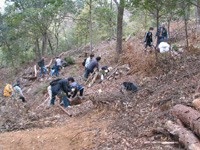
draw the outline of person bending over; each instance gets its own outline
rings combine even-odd
[[[71,88],[71,90],[73,93],[72,98],[74,98],[77,94],[79,90],[80,93],[79,98],[82,99],[83,95],[84,87],[80,85],[76,82],[75,81],[73,77],[69,77],[68,80],[69,84]],[[70,96],[69,97],[70,99]]]
[[[85,71],[85,78],[87,79],[90,73],[93,73],[95,68],[97,68],[97,71],[99,71],[99,64],[98,63],[101,59],[101,57],[97,57],[95,60],[95,58],[91,60],[91,61]]]
[[[25,98],[21,89],[19,85],[15,85],[14,88],[15,96],[18,97],[20,97],[18,98],[22,100],[22,102],[26,102],[25,99]]]
[[[67,107],[68,107],[68,100],[70,100],[66,98],[68,97],[68,92],[71,92],[71,89],[69,83],[67,79],[55,79],[57,80],[52,80],[54,81],[50,82],[50,87],[49,85],[48,89],[50,100],[50,105],[54,105],[54,103],[56,95],[63,95],[60,93],[64,92],[65,94],[64,98],[63,96],[64,106]]]

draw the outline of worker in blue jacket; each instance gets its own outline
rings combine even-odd
[[[80,85],[76,82],[75,81],[73,77],[69,77],[68,79],[70,87],[71,87],[71,92],[73,93],[72,98],[74,98],[77,94],[79,90],[80,92],[79,98],[82,99],[83,95],[84,87]]]
[[[156,45],[158,45],[166,39],[167,42],[167,38],[168,34],[166,27],[165,29],[165,24],[163,23],[161,27],[158,28],[158,32],[156,33],[155,38],[157,37],[158,39],[158,44]]]

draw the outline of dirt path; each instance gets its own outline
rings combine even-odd
[[[93,141],[94,137],[99,136],[99,140],[103,139],[108,136],[106,136],[106,129],[110,123],[105,120],[97,120],[99,117],[100,119],[102,114],[97,114],[91,113],[81,118],[70,118],[67,124],[63,126],[59,127],[40,129],[35,129],[23,131],[11,132],[0,134],[0,150],[28,150],[32,149],[55,150],[72,150],[85,149],[88,147],[94,146],[95,145],[97,141]]]

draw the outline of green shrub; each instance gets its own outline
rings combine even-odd
[[[68,66],[75,63],[75,60],[70,56],[68,56],[64,58],[65,61],[67,65]]]
[[[176,51],[178,51],[178,47],[176,43],[172,45],[172,49]]]

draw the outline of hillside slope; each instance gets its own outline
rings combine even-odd
[[[178,145],[145,144],[145,142],[159,141],[174,141],[172,137],[163,129],[166,121],[171,120],[175,121],[176,118],[172,117],[171,108],[175,105],[180,103],[191,106],[192,99],[192,95],[196,92],[199,85],[200,71],[200,64],[199,60],[200,56],[197,39],[193,40],[194,47],[191,46],[189,51],[186,51],[182,44],[184,39],[177,42],[179,46],[178,57],[173,57],[163,54],[159,55],[159,64],[154,64],[154,54],[144,54],[143,51],[142,37],[140,33],[124,44],[124,50],[118,66],[119,70],[119,75],[109,80],[104,80],[100,85],[97,81],[89,89],[82,79],[84,69],[81,65],[83,58],[83,54],[81,49],[73,52],[72,57],[76,60],[76,64],[66,67],[63,71],[61,77],[66,78],[73,75],[77,81],[85,86],[85,94],[84,103],[91,101],[93,105],[89,110],[86,105],[82,104],[71,108],[66,108],[67,111],[74,111],[84,106],[84,111],[76,116],[70,117],[63,112],[58,106],[48,107],[48,96],[45,92],[45,90],[51,80],[56,79],[47,77],[41,80],[31,81],[21,79],[22,75],[17,75],[22,81],[25,94],[28,98],[28,105],[24,105],[19,102],[1,107],[1,132],[6,132],[0,134],[0,149],[89,149],[139,149],[148,150],[153,149],[157,150],[162,149],[183,149]],[[101,66],[107,65],[113,67],[117,65],[114,60],[115,52],[115,40],[101,42],[94,47],[95,56],[102,56]],[[123,95],[120,91],[120,84],[125,81],[130,81],[136,83],[139,87],[139,91],[135,93],[126,92]],[[5,100],[1,99],[1,104],[5,101]],[[193,37],[192,32],[189,37]],[[28,68],[26,72],[32,69]],[[23,131],[15,131],[17,130],[25,130]],[[183,49],[185,53],[181,52]],[[6,131],[12,131],[7,133]]]

